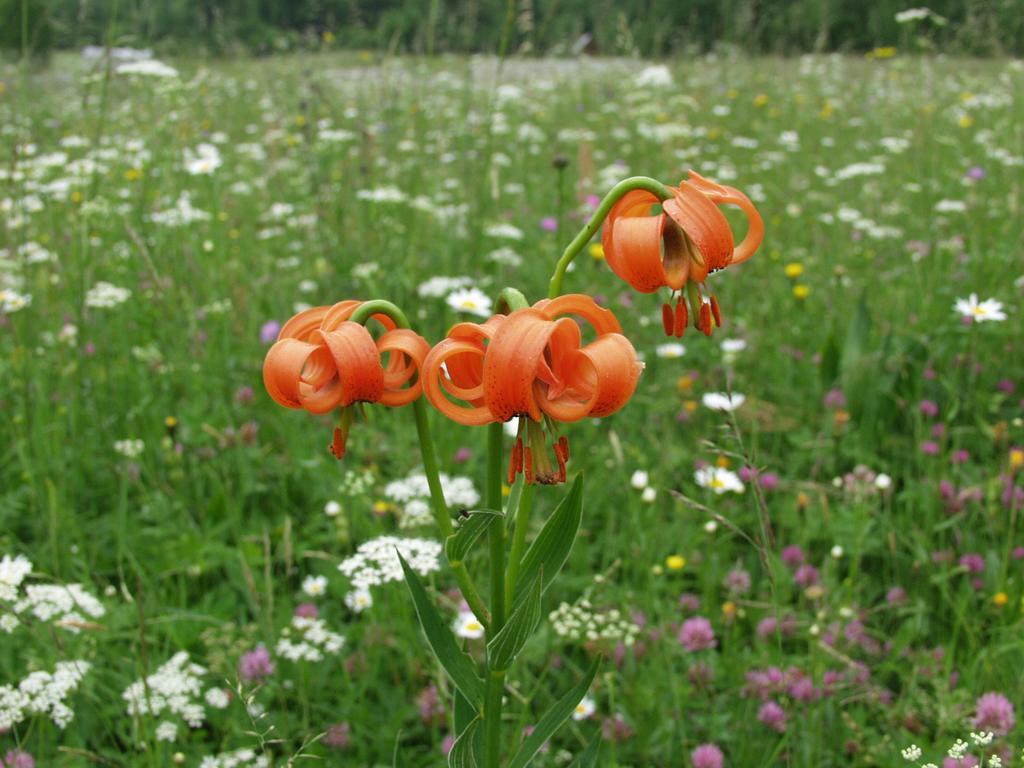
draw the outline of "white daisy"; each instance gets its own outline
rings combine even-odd
[[[685,354],[686,349],[683,344],[676,342],[670,342],[661,344],[656,346],[656,355],[660,358],[666,358],[670,359],[679,358]]]
[[[1003,304],[993,299],[979,301],[977,294],[973,293],[966,299],[957,299],[955,303],[955,311],[963,317],[979,322],[990,321],[1001,321],[1006,320],[1006,315],[1003,311]]]
[[[489,297],[477,288],[473,287],[454,291],[447,296],[447,304],[458,311],[467,313],[486,318],[492,314],[492,303]]]
[[[326,576],[307,576],[302,583],[302,589],[304,593],[311,597],[318,597],[324,595],[327,590],[327,581]]]
[[[745,401],[745,396],[741,394],[735,393],[730,394],[724,393],[711,392],[703,394],[702,401],[703,405],[709,409],[727,412],[731,412],[742,406]]]
[[[702,487],[707,488],[720,495],[729,492],[744,493],[744,486],[737,474],[727,469],[718,467],[705,467],[695,471],[695,481]]]
[[[477,618],[471,611],[461,611],[455,621],[453,626],[453,630],[458,637],[470,639],[475,639],[482,638],[485,633],[484,627]]]
[[[593,699],[589,696],[585,696],[575,707],[572,717],[574,721],[582,721],[592,717],[596,710],[596,705]]]

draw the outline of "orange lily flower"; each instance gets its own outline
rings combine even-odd
[[[355,403],[380,403],[387,406],[400,406],[410,403],[420,396],[422,387],[418,378],[413,381],[429,351],[429,344],[419,335],[409,329],[398,329],[390,318],[384,315],[374,316],[386,329],[376,341],[367,328],[348,319],[363,302],[347,299],[332,306],[314,307],[296,315],[284,325],[264,361],[263,374],[265,388],[275,402],[285,407],[322,414],[341,407],[339,425],[335,428],[330,450],[339,459],[343,458]],[[387,355],[387,365],[381,363],[382,355]]]
[[[668,286],[673,296],[680,292],[674,310],[668,302],[663,307],[663,325],[667,335],[682,336],[689,319],[686,302],[681,293],[687,283],[703,284],[708,275],[726,267],[746,261],[755,253],[763,238],[764,228],[761,216],[749,198],[738,190],[712,182],[691,170],[688,178],[673,189],[673,197],[662,202],[652,193],[642,190],[629,191],[613,207],[604,225],[602,243],[606,261],[613,272],[640,292],[651,293]],[[705,298],[698,287],[691,295],[695,326],[707,335],[711,334],[713,324],[721,326],[721,314],[717,299],[713,294]],[[735,246],[732,232],[726,218],[718,206],[727,204],[737,205],[747,215],[748,229],[742,242]],[[662,213],[651,215],[651,207],[661,203]]]
[[[564,435],[553,441],[557,470],[549,461],[545,428],[554,432],[554,423],[611,415],[626,404],[634,392],[643,367],[613,314],[597,305],[589,296],[573,294],[539,302],[532,307],[516,310],[506,316],[496,314],[483,324],[459,323],[450,330],[447,338],[434,347],[423,364],[423,393],[438,410],[458,423],[474,426],[520,418],[519,432],[511,455],[508,474],[509,484],[522,471],[528,483],[564,482],[570,445]],[[570,316],[577,316],[593,327],[597,335],[593,341],[583,345],[580,325]]]

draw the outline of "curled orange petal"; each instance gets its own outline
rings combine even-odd
[[[432,405],[443,414],[454,421],[467,426],[479,426],[496,421],[489,407],[482,404],[483,392],[482,383],[474,385],[471,381],[469,390],[452,381],[446,372],[462,365],[461,371],[473,371],[479,367],[481,380],[486,347],[480,342],[449,337],[434,346],[424,360],[421,370],[422,391]],[[470,403],[469,407],[458,405],[451,400],[446,393]],[[463,361],[456,365],[455,361],[467,356],[473,360],[472,364],[467,364]]]
[[[566,294],[550,300],[546,299],[537,302],[533,307],[540,310],[552,320],[562,316],[571,315],[579,316],[588,322],[594,328],[598,335],[602,335],[606,333],[622,333],[622,327],[611,311],[598,305],[591,296],[580,294]]]
[[[385,406],[401,406],[412,402],[418,398],[422,391],[422,383],[419,377],[423,363],[430,350],[429,345],[424,338],[409,329],[396,329],[385,333],[377,342],[378,354],[390,353],[389,364],[384,373],[384,393],[379,401]],[[414,375],[418,378],[406,388],[402,388]]]
[[[699,252],[699,258],[690,258],[690,278],[702,283],[708,274],[723,268],[728,264],[733,252],[733,236],[727,220],[715,203],[701,191],[700,187],[684,180],[678,187],[673,198],[664,202],[664,210],[679,228],[684,239],[680,247],[686,250],[691,243]]]
[[[296,409],[302,408],[300,388],[302,373],[310,357],[320,348],[316,345],[307,343],[294,338],[285,338],[276,342],[269,350],[264,361],[263,374],[264,385],[268,393],[275,402],[285,407]]]
[[[541,368],[546,366],[543,356],[549,340],[557,327],[539,310],[528,308],[512,312],[495,332],[483,361],[484,399],[497,421],[507,421],[515,416],[526,415],[535,421],[540,421],[541,412],[535,396],[533,384]]]
[[[288,320],[281,328],[278,334],[278,340],[290,338],[297,339],[301,341],[309,341],[310,334],[320,328],[324,318],[333,307],[319,306],[310,308],[298,313]]]
[[[368,330],[361,325],[347,321],[331,331],[318,331],[311,336],[312,340],[323,344],[335,367],[334,376],[322,385],[322,371],[316,379],[300,385],[302,407],[314,413],[324,413],[338,406],[346,406],[356,402],[379,402],[384,392],[384,371],[380,363],[377,347]]]

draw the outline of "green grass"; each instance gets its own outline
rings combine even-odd
[[[327,452],[331,421],[275,407],[260,379],[263,324],[295,313],[295,304],[386,297],[408,312],[418,330],[433,343],[461,316],[416,288],[432,275],[465,276],[490,295],[515,284],[533,302],[544,295],[555,261],[584,219],[576,212],[618,179],[636,173],[675,184],[689,168],[751,193],[768,227],[762,251],[747,265],[711,277],[726,325],[710,340],[690,329],[682,359],[659,358],[661,298],[636,294],[584,250],[564,288],[604,296],[649,362],[632,403],[613,417],[570,425],[575,471],[587,474],[583,532],[543,610],[574,601],[586,589],[594,607],[644,614],[637,646],[598,676],[594,722],[572,723],[537,765],[560,765],[559,752],[578,753],[598,722],[620,717],[629,736],[606,741],[602,766],[689,766],[689,751],[715,741],[730,765],[898,765],[900,748],[914,741],[935,761],[958,736],[966,738],[977,697],[994,690],[1020,705],[1023,689],[1019,507],[1002,501],[1012,447],[1022,445],[1021,158],[1024,72],[1017,61],[806,59],[733,59],[725,56],[671,64],[675,85],[663,88],[633,85],[644,63],[620,60],[373,59],[330,54],[212,64],[169,80],[113,75],[66,56],[45,71],[0,70],[0,288],[31,296],[30,306],[0,317],[0,555],[25,555],[34,565],[27,583],[82,583],[107,612],[77,634],[28,618],[0,639],[0,686],[73,658],[93,665],[69,703],[75,720],[62,732],[41,714],[28,718],[0,740],[0,754],[20,746],[41,765],[198,765],[204,755],[245,747],[265,752],[275,765],[304,749],[333,765],[439,765],[449,719],[422,722],[415,697],[432,683],[442,686],[403,586],[396,582],[372,588],[374,607],[355,615],[342,602],[349,583],[334,567],[363,542],[383,534],[438,536],[431,527],[399,530],[399,508],[374,509],[386,485],[419,465],[410,409],[367,408],[340,466]],[[328,577],[327,594],[316,601],[329,628],[348,640],[338,656],[294,664],[276,656],[276,671],[257,689],[241,686],[266,713],[253,723],[238,697],[189,730],[179,718],[129,717],[121,693],[182,649],[207,669],[202,688],[237,686],[239,655],[263,642],[272,651],[312,573]],[[583,673],[599,646],[559,638],[547,621],[527,648],[509,683],[509,732],[530,723]],[[761,701],[743,693],[750,669],[799,667],[820,687],[827,671],[842,674],[835,689],[809,703],[777,696],[789,715],[784,735],[755,719]],[[469,476],[483,493],[486,432],[432,421],[443,471]],[[694,484],[695,462],[749,464],[778,476],[778,488],[715,496]],[[688,653],[675,639],[679,624],[694,613],[679,604],[682,592],[711,620],[719,646]],[[1003,302],[1007,321],[964,325],[952,307],[971,292]],[[861,464],[893,478],[885,492],[848,493],[832,481]],[[821,573],[820,593],[796,585],[782,549],[799,545]],[[176,227],[149,218],[186,195],[209,218]],[[189,175],[183,153],[217,143],[224,163],[210,175]],[[125,303],[107,309],[87,306],[86,295],[101,280],[132,290]],[[730,389],[748,397],[731,418],[700,405],[702,394]],[[756,623],[773,612],[793,616],[794,636],[756,638]],[[334,723],[349,722],[352,744],[345,750],[309,742]],[[941,481],[978,492],[950,515],[938,489]],[[648,470],[657,498],[649,504],[629,484],[635,469]],[[750,572],[750,591],[738,596],[722,585],[727,572]],[[358,191],[395,187],[404,202],[370,202]],[[984,557],[984,571],[972,576],[956,563],[967,552]],[[178,720],[178,741],[156,742],[158,722]],[[858,617],[871,643],[843,640],[843,629]],[[510,246],[523,260],[517,269],[486,256]],[[368,470],[369,488],[341,487],[348,471]],[[543,520],[561,492],[540,489],[536,505]],[[26,264],[25,243],[37,243],[53,261]],[[854,163],[882,164],[885,172],[842,177]],[[521,241],[488,235],[492,224],[514,224]],[[138,458],[113,449],[123,439],[142,439]],[[732,361],[719,347],[724,338],[747,341]],[[445,568],[432,577],[439,591],[455,585]],[[825,405],[826,392],[842,389],[845,406]],[[350,131],[340,142],[317,138],[325,129]],[[487,575],[479,552],[468,564],[479,580]],[[706,532],[710,512],[731,523]],[[923,399],[940,409],[929,419],[917,407]],[[679,571],[666,569],[666,557],[686,557]],[[324,515],[324,503],[340,501],[342,514]],[[902,586],[907,598],[894,604],[887,591]],[[939,455],[925,455],[922,441],[936,440]],[[984,179],[966,179],[968,168],[984,169]]]

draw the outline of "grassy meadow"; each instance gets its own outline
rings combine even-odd
[[[586,475],[582,534],[544,605],[545,619],[506,688],[508,729],[519,733],[601,653],[607,658],[588,696],[534,766],[567,766],[594,732],[603,734],[601,765],[641,767],[978,765],[1018,765],[1024,740],[1014,718],[1024,700],[1024,422],[1024,242],[1024,69],[1019,61],[913,58],[882,49],[868,57],[702,58],[660,64],[622,59],[383,58],[337,52],[228,62],[122,66],[62,53],[44,70],[0,65],[0,757],[3,766],[284,766],[315,759],[335,766],[443,766],[451,728],[447,685],[425,644],[387,537],[401,537],[456,622],[460,599],[426,507],[410,411],[368,407],[340,464],[327,451],[332,421],[277,407],[264,391],[260,367],[280,325],[300,309],[353,297],[393,300],[432,343],[458,320],[481,320],[500,288],[517,285],[532,302],[544,296],[554,263],[608,188],[631,174],[677,183],[689,169],[747,192],[764,215],[767,236],[751,262],[710,277],[725,323],[710,339],[691,328],[677,345],[661,332],[661,296],[637,294],[607,269],[596,237],[566,277],[565,289],[593,294],[614,311],[647,364],[635,397],[615,416],[572,424],[570,475]],[[474,507],[483,493],[487,434],[431,417],[452,506]],[[539,488],[537,527],[565,491]],[[487,568],[481,551],[467,565],[483,579]],[[947,756],[958,738],[970,755]]]

